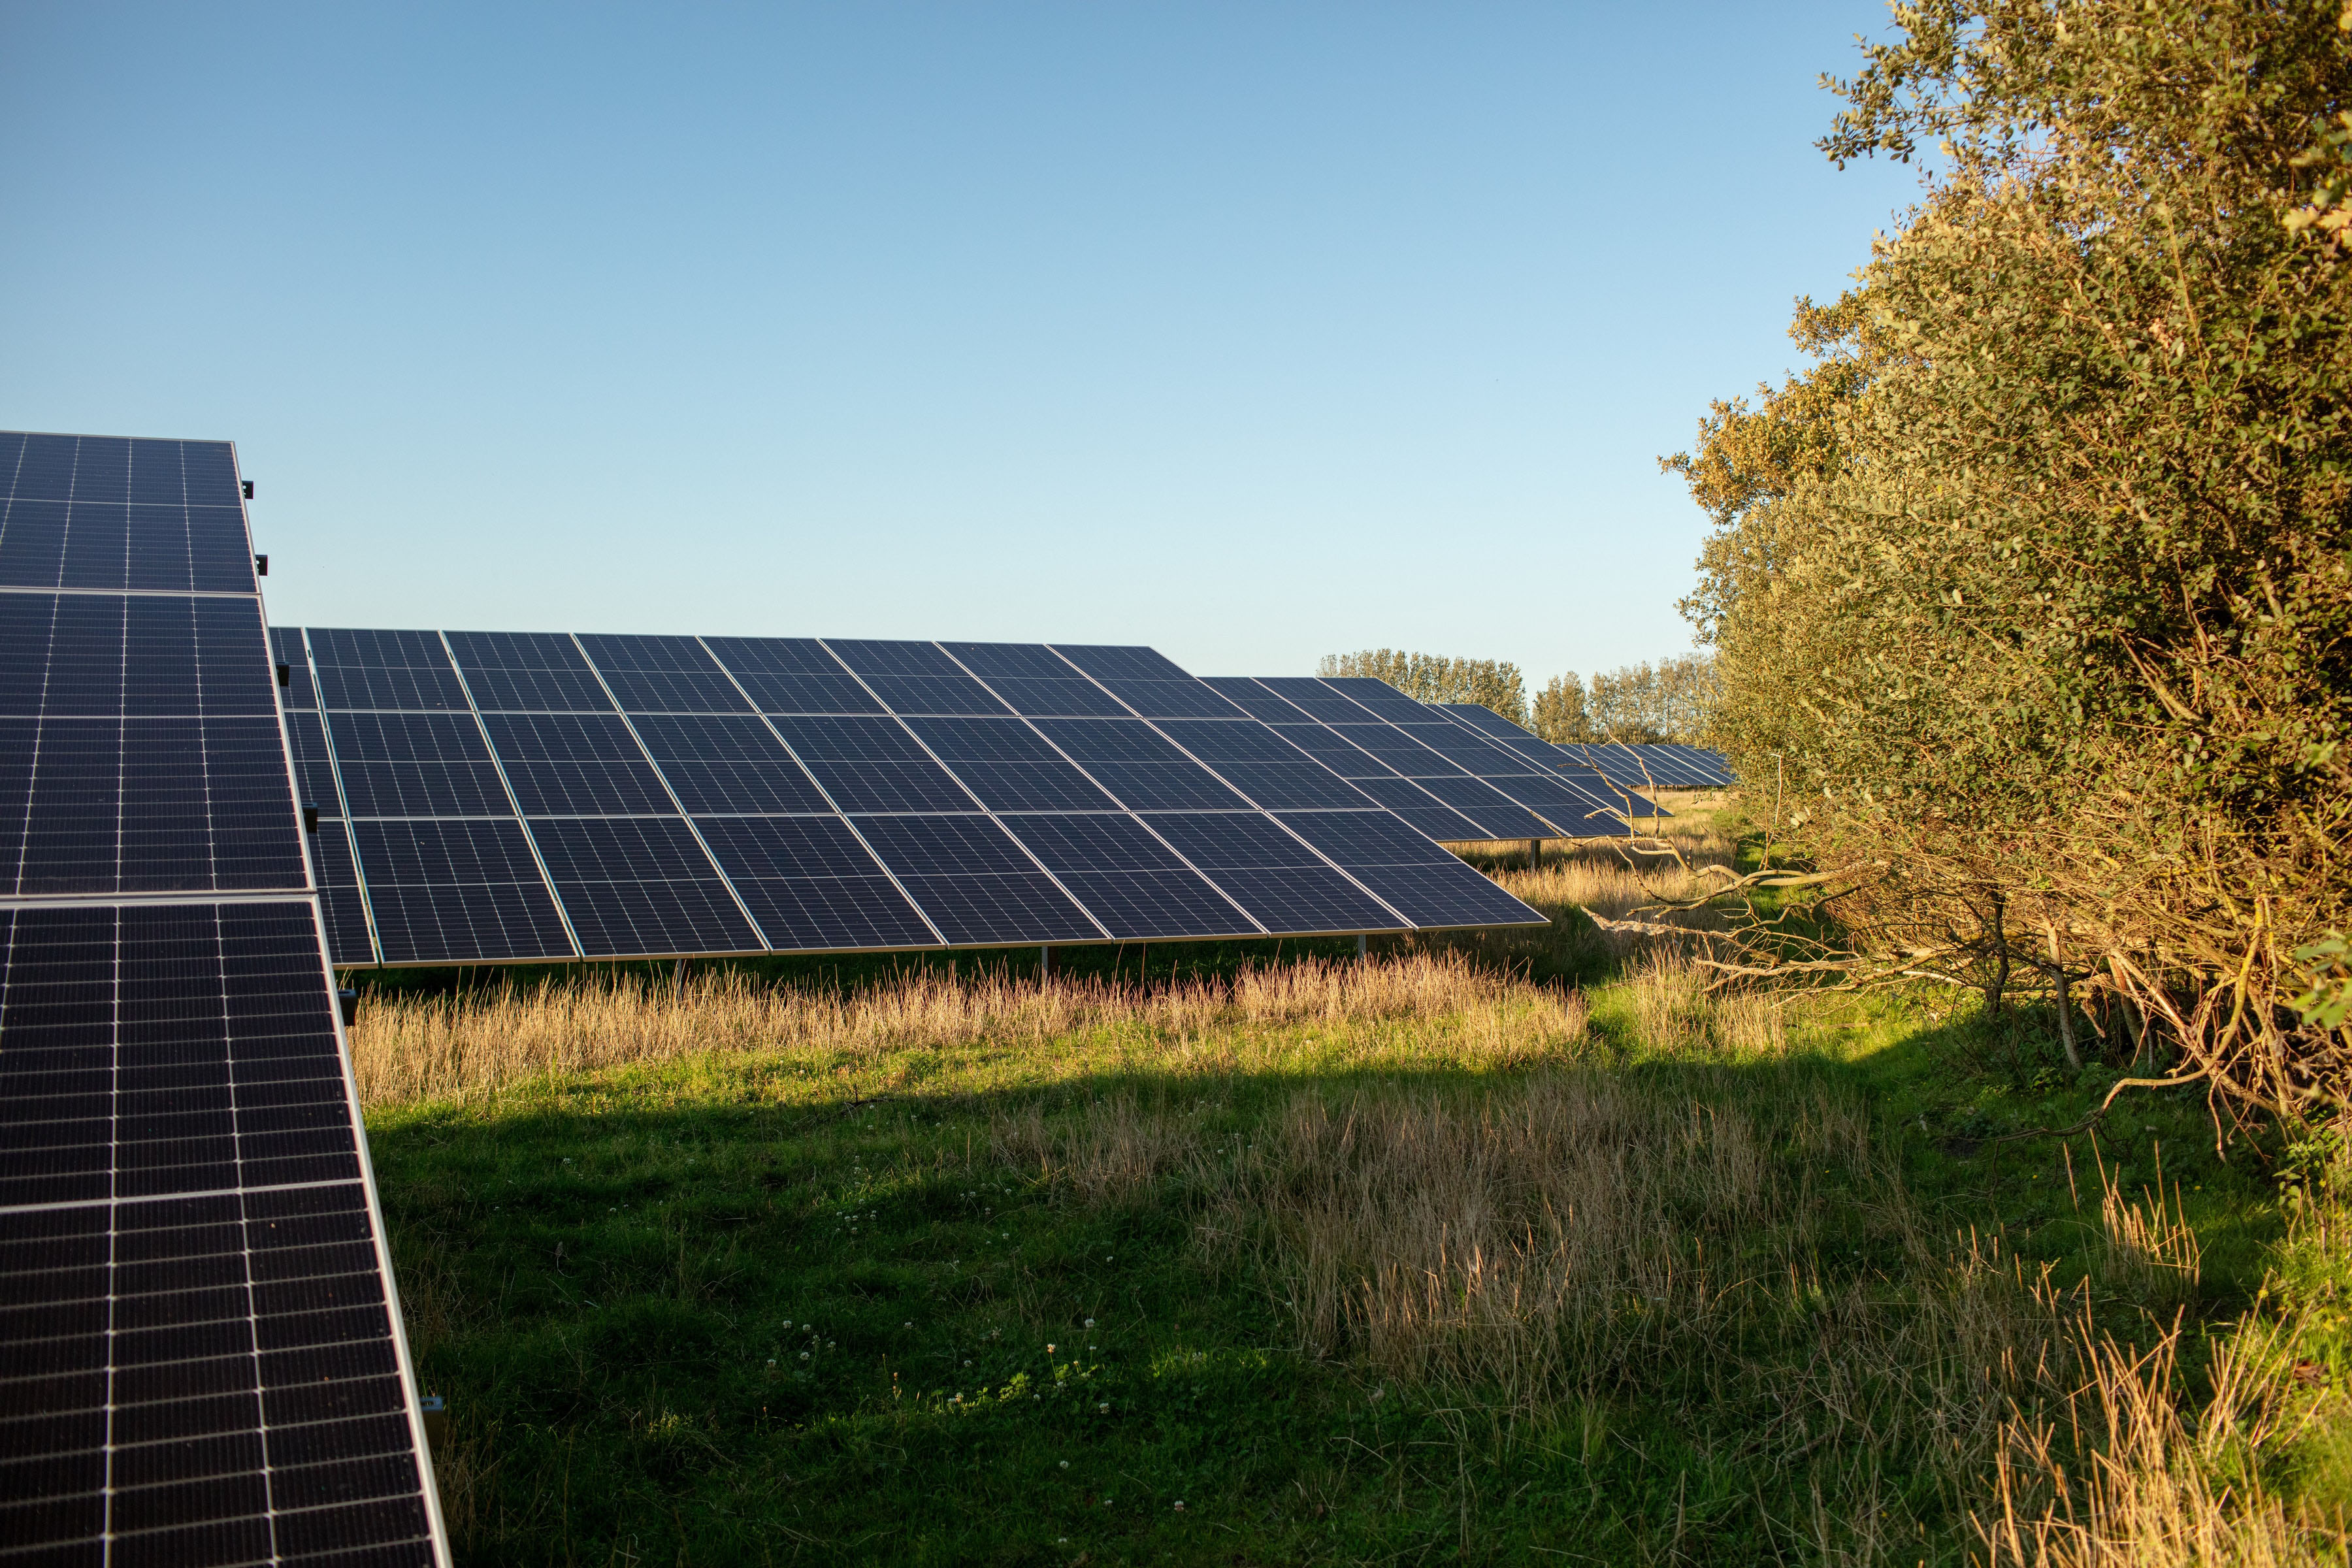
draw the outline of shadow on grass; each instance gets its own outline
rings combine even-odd
[[[2023,1255],[2080,1270],[2095,1229],[2068,1194],[2091,1186],[2084,1159],[2179,1180],[2228,1258],[2202,1309],[2228,1308],[2260,1255],[2258,1204],[2252,1178],[2198,1150],[2199,1103],[2171,1098],[2090,1139],[1990,1145],[1985,1126],[2063,1125],[2097,1089],[1986,1072],[1980,1028],[1882,1014],[1857,1023],[1877,1048],[1744,1062],[1669,1059],[1604,1043],[1600,1059],[1495,1071],[1387,1067],[1307,1072],[1086,1070],[1044,1085],[789,1104],[807,1082],[759,1055],[604,1072],[481,1108],[410,1107],[372,1118],[372,1142],[425,1387],[450,1397],[454,1429],[442,1489],[468,1562],[1397,1562],[1439,1556],[1754,1562],[1802,1544],[1817,1476],[1765,1465],[1742,1428],[1759,1415],[1707,1362],[1645,1370],[1637,1401],[1596,1393],[1515,1423],[1305,1353],[1276,1281],[1204,1249],[1185,1178],[1157,1179],[1135,1200],[1093,1204],[998,1155],[997,1131],[1032,1108],[1066,1121],[1113,1102],[1181,1114],[1200,1149],[1244,1148],[1294,1097],[1400,1093],[1464,1103],[1535,1072],[1612,1072],[1649,1092],[1730,1108],[1828,1096],[1865,1100],[1920,1201],[1948,1227],[2004,1228]],[[1877,1170],[1844,1162],[1806,1177],[1829,1194],[1811,1261],[1823,1280],[1909,1289],[1901,1250],[1872,1227]],[[1949,1500],[1922,1493],[1903,1503],[1935,1527],[1905,1548],[1926,1561],[1960,1560],[1964,1544]]]

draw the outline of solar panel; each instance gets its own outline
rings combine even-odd
[[[1491,902],[1486,879],[1426,840],[1415,878],[1378,870],[1406,903],[1395,906],[1266,813],[1381,811],[1385,805],[1304,746],[1149,649],[890,640],[316,631],[278,639],[309,653],[330,696],[320,715],[323,764],[306,728],[296,746],[306,790],[340,773],[355,883],[383,964],[1097,942],[1403,929],[1480,907],[1528,924],[1534,911]],[[1414,786],[1397,830],[1492,836]],[[338,962],[370,963],[358,922],[338,921]],[[1368,773],[1404,783],[1375,759],[1339,743]],[[1174,839],[1181,832],[1224,863],[1212,868]],[[1396,735],[1363,704],[1344,703],[1360,722]],[[1171,827],[1172,814],[1212,814],[1213,821]]]
[[[0,899],[0,1552],[19,1562],[447,1563],[331,985],[321,921],[363,952],[371,946],[301,638],[266,639],[233,456],[226,445],[5,434],[0,454],[0,763],[12,879]],[[320,792],[322,822],[306,847],[293,792]]]
[[[1625,836],[1629,831],[1622,793],[1547,744],[1481,707],[1421,704],[1379,680],[1363,678],[1219,678],[1204,682],[1287,742],[1349,781],[1354,789],[1428,837],[1451,842]],[[1364,802],[1299,799],[1288,805],[1338,807]]]

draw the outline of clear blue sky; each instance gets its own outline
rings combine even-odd
[[[1675,652],[1702,520],[1654,457],[1687,445],[1706,401],[1790,369],[1790,300],[1833,293],[1913,188],[1902,169],[1832,171],[1811,144],[1834,111],[1815,74],[1854,68],[1853,34],[1885,26],[1878,0],[1763,5],[993,5],[644,7],[5,5],[0,23],[0,426],[236,440],[279,623],[1149,642],[1201,674],[1307,672],[1318,653],[1378,645],[1514,659],[1535,679]]]

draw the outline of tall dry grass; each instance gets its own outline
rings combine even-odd
[[[2294,1516],[2254,1479],[2291,1436],[2277,1327],[2250,1319],[2213,1357],[2210,1393],[2180,1366],[2179,1305],[2196,1290],[2200,1251],[2174,1193],[2125,1194],[2104,1168],[2078,1208],[2095,1234],[2090,1275],[2068,1284],[2008,1253],[1999,1235],[1942,1235],[1920,1215],[1864,1105],[1815,1081],[1766,1093],[1568,1068],[1528,1074],[1467,1096],[1405,1087],[1295,1093],[1244,1136],[1208,1129],[1195,1106],[1114,1096],[1057,1119],[1031,1108],[998,1118],[995,1151],[1009,1165],[1095,1204],[1182,1199],[1192,1206],[1207,1258],[1256,1278],[1292,1323],[1305,1354],[1347,1360],[1515,1430],[1590,1429],[1613,1404],[1663,1412],[1701,1449],[1729,1442],[1766,1472],[1812,1490],[1812,1517],[1780,1520],[1790,1540],[1826,1561],[1906,1561],[1923,1526],[1923,1485],[1943,1518],[1972,1521],[1979,1548],[1998,1564],[2306,1563],[2336,1537]],[[2094,1303],[2158,1326],[2152,1348],[2137,1350],[2095,1328]]]
[[[764,986],[731,972],[689,977],[682,989],[618,973],[461,996],[384,996],[368,1000],[350,1037],[363,1102],[379,1105],[493,1090],[551,1076],[667,1061],[713,1053],[801,1051],[866,1059],[897,1050],[1042,1042],[1110,1028],[1175,1042],[1300,1024],[1450,1019],[1474,1056],[1497,1063],[1574,1042],[1585,1030],[1580,997],[1512,983],[1476,970],[1462,955],[1442,952],[1410,952],[1367,963],[1307,960],[1242,972],[1231,978],[1151,987],[1092,978],[962,977],[923,970],[848,992]]]

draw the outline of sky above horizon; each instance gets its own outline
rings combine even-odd
[[[11,6],[0,13],[0,427],[236,440],[278,624],[1149,643],[1199,674],[1307,674],[1319,654],[1382,646],[1515,661],[1533,681],[1677,653],[1704,520],[1656,458],[1689,446],[1707,403],[1800,367],[1785,330],[1795,296],[1833,296],[1916,187],[1911,171],[1874,163],[1835,172],[1812,145],[1838,107],[1815,78],[1857,68],[1853,35],[1884,29],[1878,0],[1770,5],[847,5],[772,8]]]

